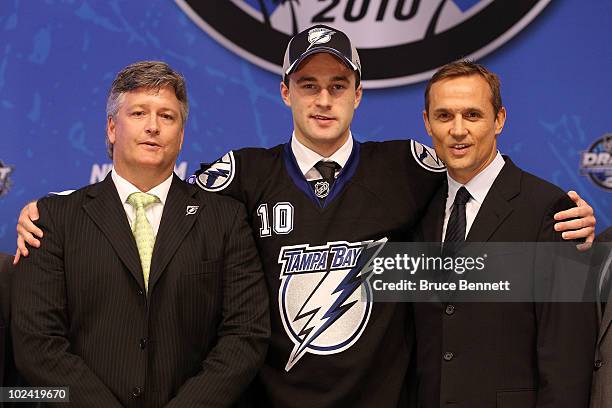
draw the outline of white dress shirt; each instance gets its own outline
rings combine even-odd
[[[149,205],[145,210],[145,215],[151,226],[156,237],[157,235],[164,207],[172,181],[173,176],[172,174],[160,184],[145,193],[153,194],[158,197],[160,202]],[[117,174],[113,167],[111,173],[111,177],[114,183],[129,221],[131,228],[135,218],[135,210],[132,205],[127,202],[128,196],[135,192],[142,192],[128,181]]]
[[[336,177],[343,167],[344,168],[351,154],[353,146],[353,140],[352,135],[350,132],[346,142],[335,152],[330,156],[326,158],[313,151],[298,141],[294,132],[291,139],[291,148],[300,169],[302,173],[308,181],[320,179],[321,175],[314,165],[321,160],[326,161],[335,161],[340,167],[340,169],[336,171]]]
[[[483,202],[493,183],[501,171],[505,163],[504,159],[498,151],[493,161],[484,169],[464,185],[454,180],[447,172],[448,192],[446,203],[442,237],[445,238],[448,221],[450,216],[457,191],[463,186],[467,189],[471,196],[470,200],[466,204],[466,237]]]

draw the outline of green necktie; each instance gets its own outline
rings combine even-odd
[[[127,201],[135,210],[135,218],[132,225],[132,230],[137,246],[141,262],[145,286],[145,290],[148,291],[148,284],[151,260],[155,241],[154,232],[145,214],[145,209],[152,204],[160,201],[158,197],[151,194],[140,192],[135,192],[128,196]]]

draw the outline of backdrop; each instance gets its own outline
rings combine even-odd
[[[412,138],[431,145],[421,120],[424,84],[432,69],[455,58],[470,56],[501,75],[503,100],[508,112],[506,127],[499,139],[500,150],[523,168],[566,189],[576,189],[596,210],[599,231],[611,225],[612,149],[612,121],[610,97],[612,89],[612,51],[609,25],[612,20],[612,2],[606,0],[500,1],[306,0],[146,1],[105,1],[3,0],[0,19],[0,251],[15,251],[15,225],[19,209],[28,201],[54,191],[80,187],[103,178],[110,167],[104,145],[105,99],[114,75],[127,64],[142,59],[162,59],[184,74],[188,82],[191,108],[183,151],[176,170],[183,178],[197,168],[199,161],[212,161],[229,150],[245,146],[271,146],[288,141],[292,126],[290,112],[279,99],[279,67],[289,35],[319,21],[350,32],[361,52],[367,88],[352,127],[354,136],[360,141]]]

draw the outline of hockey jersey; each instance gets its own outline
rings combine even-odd
[[[370,263],[386,242],[402,240],[419,220],[432,195],[444,177],[444,167],[431,149],[414,141],[355,142],[349,160],[340,172],[324,200],[317,197],[299,169],[289,143],[270,148],[247,148],[230,152],[212,164],[204,164],[190,180],[206,190],[229,195],[245,203],[263,266],[270,297],[272,336],[266,360],[254,385],[256,405],[282,407],[396,407],[401,399],[414,338],[410,305],[398,303],[375,303],[372,299]]]

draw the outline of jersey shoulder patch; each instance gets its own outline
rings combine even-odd
[[[430,147],[420,143],[414,140],[411,140],[411,151],[414,158],[417,163],[423,168],[431,172],[445,172],[446,170],[445,164],[442,161],[437,155],[434,149]]]
[[[193,181],[201,188],[207,191],[216,192],[223,190],[231,184],[236,172],[236,165],[233,151],[230,151],[210,165],[202,165],[201,169],[194,175]]]

